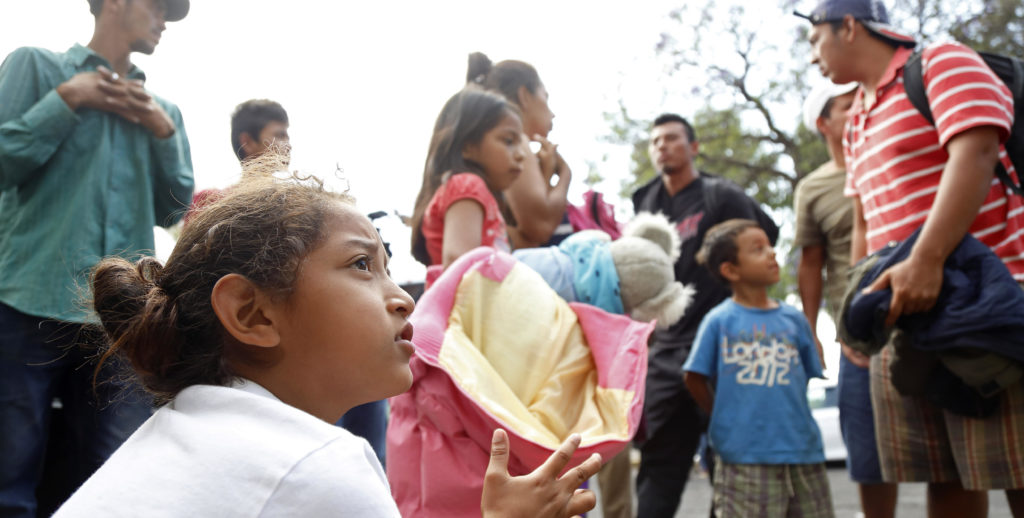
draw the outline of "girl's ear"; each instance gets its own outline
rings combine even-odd
[[[215,285],[211,294],[211,305],[223,327],[238,341],[245,344],[262,347],[276,347],[280,342],[280,335],[272,319],[270,318],[272,305],[269,297],[243,276],[234,273],[223,276]]]
[[[737,265],[727,261],[724,261],[719,266],[719,273],[726,279],[731,282],[735,282],[739,280],[738,269]]]
[[[479,143],[466,143],[463,148],[461,153],[464,160],[475,162],[479,162]]]

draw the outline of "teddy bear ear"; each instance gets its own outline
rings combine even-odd
[[[630,317],[639,321],[646,321],[657,320],[657,329],[666,329],[680,320],[692,302],[696,292],[695,288],[689,284],[685,285],[677,281],[667,285],[654,297],[645,301],[631,311]]]
[[[641,212],[626,224],[622,232],[622,236],[631,236],[643,238],[653,242],[663,249],[673,264],[679,258],[681,241],[677,232],[666,216],[660,213],[654,214],[647,212]]]

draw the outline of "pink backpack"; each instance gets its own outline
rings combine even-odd
[[[570,204],[567,208],[568,216],[574,232],[582,230],[593,229],[601,230],[609,234],[613,240],[621,237],[621,226],[615,218],[614,207],[610,204],[605,202],[601,193],[593,190],[588,190],[584,195],[584,202],[582,206],[578,206]]]

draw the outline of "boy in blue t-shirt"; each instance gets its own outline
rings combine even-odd
[[[806,388],[809,377],[822,377],[822,363],[809,325],[802,312],[768,297],[767,288],[779,281],[779,268],[771,243],[763,230],[752,220],[732,219],[709,228],[696,259],[732,288],[733,295],[703,317],[691,352],[683,368],[686,385],[699,405],[710,414],[709,437],[719,458],[714,473],[714,506],[717,517],[834,517],[820,433],[807,403]]]

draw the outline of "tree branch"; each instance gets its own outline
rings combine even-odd
[[[761,165],[720,155],[710,156],[703,153],[698,153],[698,156],[706,163],[712,164],[716,163],[725,165],[738,167],[765,174],[778,178],[783,179],[795,186],[797,179],[790,174],[769,166]]]

